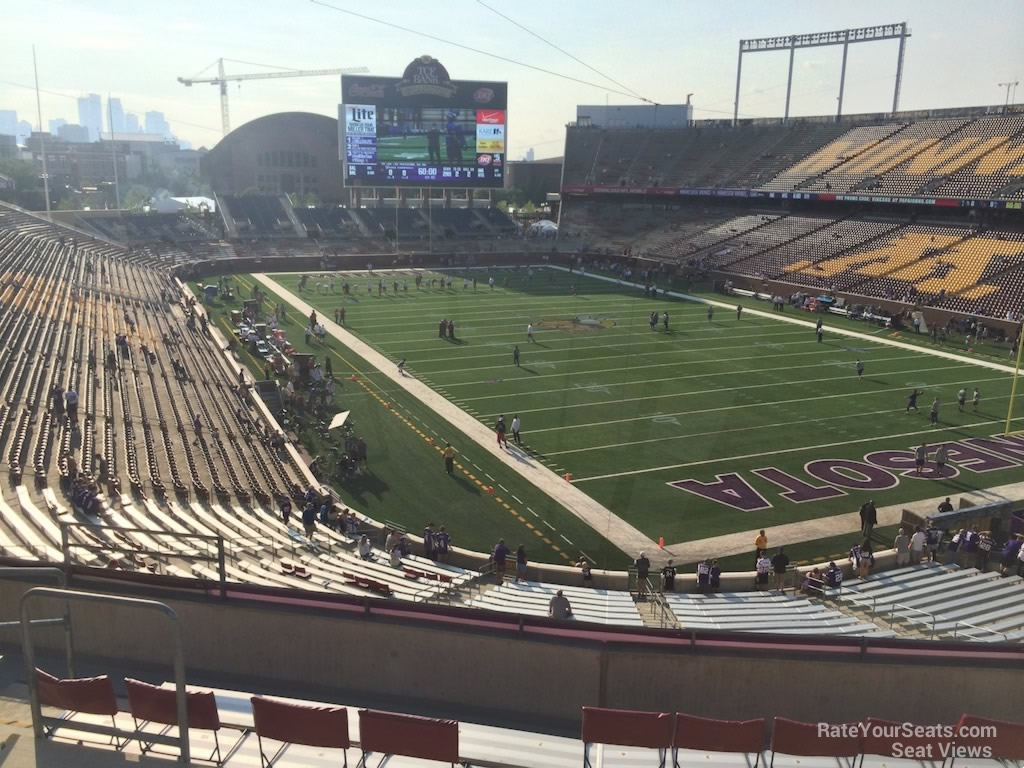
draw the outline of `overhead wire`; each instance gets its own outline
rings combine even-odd
[[[639,99],[644,99],[636,91],[597,69],[549,40],[518,22],[481,0],[476,0],[478,4],[551,47],[621,88],[627,91]]]
[[[524,62],[433,35],[428,33],[354,11],[336,6],[321,0],[310,0],[310,2],[331,10],[432,40],[528,69],[557,77],[580,84],[635,99],[654,105],[658,104],[654,101],[622,90],[595,83]]]

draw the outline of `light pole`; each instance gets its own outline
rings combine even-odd
[[[1015,91],[1018,81],[1009,81],[1005,82],[998,83],[998,87],[1005,87],[1006,91],[1006,97],[1004,105],[1004,114],[1007,110],[1010,99],[1010,90],[1012,86],[1015,98]]]

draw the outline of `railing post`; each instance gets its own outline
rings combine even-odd
[[[63,558],[63,564],[65,579],[65,585],[70,582],[71,572],[70,545],[68,524],[62,520],[61,525],[61,546]]]

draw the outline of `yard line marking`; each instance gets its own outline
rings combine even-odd
[[[776,401],[760,401],[752,403],[731,405],[718,407],[666,413],[651,413],[635,417],[546,428],[539,428],[531,429],[531,434],[572,429],[599,427],[613,424],[637,421],[646,421],[659,417],[669,417],[716,412],[755,407],[770,407],[787,404],[804,403],[826,399],[859,397],[860,396],[886,394],[890,390],[874,390],[859,393],[820,395],[822,396]],[[982,379],[971,380],[974,382],[983,383],[994,381],[1005,381],[1008,376],[1001,376]],[[950,382],[938,384],[929,384],[923,385],[928,387],[949,386],[955,386],[971,382]],[[607,401],[613,404],[621,401]]]
[[[595,450],[602,450],[675,440],[742,431],[781,427],[798,424],[808,424],[850,418],[858,418],[877,415],[899,413],[906,409],[898,408],[825,417],[821,417],[806,419],[790,419],[786,421],[772,424],[746,425],[740,427],[724,429],[717,429],[705,432],[691,433],[621,443],[590,446],[576,449],[548,452],[544,455],[552,456],[579,453]],[[1009,396],[987,397],[988,402],[1005,399]],[[848,434],[848,430],[839,430],[843,434]]]
[[[552,525],[542,518],[540,521],[552,530],[556,530]]]
[[[482,472],[482,468],[474,462],[472,462],[473,468],[474,466],[477,470]]]
[[[568,545],[573,546],[573,542],[563,535],[559,534],[560,536]]]
[[[486,477],[493,481],[495,481],[495,478],[486,472],[484,473]]]
[[[705,371],[695,374],[648,379],[631,380],[615,382],[600,382],[600,387],[617,387],[691,379],[702,379],[716,376],[735,375],[745,376],[752,373],[765,373],[773,371],[794,371],[792,365],[772,368],[741,370]],[[506,392],[498,394],[464,398],[465,402],[503,398],[507,398],[511,396],[526,397],[534,395],[587,390],[586,386],[573,386],[562,388],[516,392]],[[579,378],[595,373],[612,372],[623,373],[670,365],[692,365],[695,361],[681,361],[676,363],[647,366],[632,366],[601,371],[572,371],[573,376]],[[906,360],[907,356],[897,356],[863,361],[868,363],[892,360]],[[511,381],[528,383],[542,376],[537,376],[526,379],[516,379]],[[854,363],[851,359],[848,367],[853,371]],[[834,380],[842,380],[845,376],[836,376]],[[888,375],[888,372],[882,371],[878,375]],[[943,369],[917,369],[924,371]],[[489,382],[474,382],[479,385]],[[778,385],[785,384],[789,382],[778,382]],[[564,378],[566,374],[557,374]]]
[[[735,461],[775,455],[851,445],[867,442],[888,440],[937,433],[934,426],[924,430],[860,438],[852,440],[765,451],[743,455],[707,459],[691,462],[586,477],[573,480],[574,484],[583,482],[678,469],[721,462],[724,466]],[[1005,424],[1005,419],[1000,419],[953,426],[976,428],[1000,424]],[[1024,421],[1024,416],[1013,418],[1013,421]],[[942,430],[937,430],[940,435]]]
[[[518,413],[535,413],[558,410],[593,407],[608,405],[619,405],[630,402],[676,398],[731,391],[811,384],[818,382],[832,382],[853,379],[847,375],[812,379],[790,381],[776,381],[740,386],[721,387],[693,392],[685,392],[663,393],[655,395],[607,400],[602,400],[588,403],[562,404],[555,406],[531,409],[519,409]],[[956,365],[925,369],[917,368],[907,371],[894,371],[886,372],[887,376],[956,369],[969,367],[970,363],[961,363]],[[498,413],[484,414],[484,417],[500,415]],[[842,396],[855,396],[855,392]],[[886,390],[873,390],[877,392]]]
[[[510,494],[515,501],[520,504],[523,504],[522,500],[513,494]]]
[[[528,511],[536,517],[539,517],[539,515],[529,507],[526,507],[527,511]]]
[[[806,352],[789,352],[770,355],[763,354],[714,360],[715,363],[727,363],[778,358],[789,358],[800,356],[826,354],[836,354],[833,348],[817,349]],[[616,359],[624,362],[651,354],[666,354],[666,352],[617,355],[595,358],[571,358],[561,362],[573,364],[602,359]],[[634,370],[701,363],[706,361],[691,358],[664,363],[655,363],[637,366],[630,364],[627,369]],[[565,377],[566,372],[551,374],[533,374],[528,377],[520,377],[505,380],[511,382],[530,382],[544,378]],[[621,372],[625,367],[621,367],[590,370],[572,370],[573,375],[595,374]],[[445,383],[446,387],[481,385],[492,383],[494,379]],[[907,359],[908,355],[902,356],[866,359],[865,363]],[[792,365],[742,371],[746,373],[792,369]],[[507,371],[510,366],[488,366],[484,368],[476,368],[460,369],[467,371],[483,370],[487,368],[500,368]],[[676,349],[668,352],[682,355],[696,350]],[[917,353],[914,357],[926,357],[926,353]],[[806,339],[792,343],[807,344]],[[443,373],[452,373],[456,370],[448,370]],[[850,365],[854,364],[852,359]]]
[[[502,490],[507,493],[511,492],[501,484],[497,482],[497,486]]]

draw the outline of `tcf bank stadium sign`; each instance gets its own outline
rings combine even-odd
[[[342,103],[370,103],[388,106],[433,107],[440,105],[465,108],[487,107],[504,110],[507,105],[507,84],[502,82],[452,80],[445,66],[435,58],[424,54],[406,65],[401,78],[346,75],[342,77]]]
[[[766,191],[736,188],[714,188],[686,187],[678,188],[601,185],[566,185],[561,188],[563,196],[586,196],[621,195],[659,197],[715,197],[792,200],[815,200],[829,202],[861,202],[933,206],[938,207],[983,208],[1022,210],[1024,206],[1021,202],[998,200],[879,196],[865,195],[839,195],[831,193],[791,192]]]
[[[823,458],[810,461],[804,465],[801,477],[771,466],[749,470],[749,475],[774,486],[776,497],[796,505],[848,495],[849,491],[878,492],[894,488],[904,480],[915,482],[956,478],[964,471],[974,474],[981,474],[1018,467],[1024,464],[1024,437],[996,436],[986,438],[980,437],[945,443],[949,462],[941,469],[931,463],[917,476],[914,450],[879,450],[864,455],[862,459]],[[750,512],[774,508],[773,504],[739,472],[717,474],[711,482],[689,479],[668,482],[669,486],[738,510]],[[939,444],[930,445],[930,451],[936,450]]]

